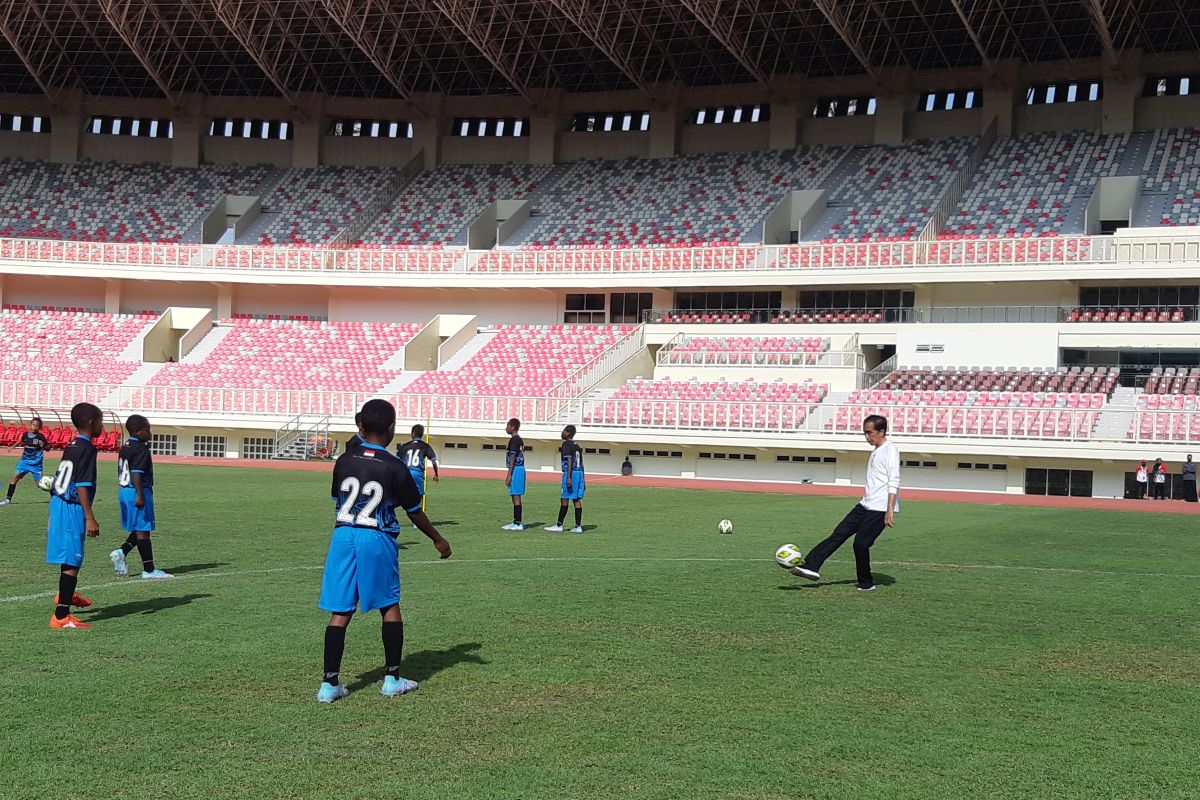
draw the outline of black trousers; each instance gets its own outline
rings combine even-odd
[[[871,572],[869,550],[885,529],[885,512],[868,510],[860,504],[855,505],[827,538],[814,547],[812,551],[805,556],[804,567],[819,572],[821,565],[852,536],[854,536],[853,548],[856,562],[857,580],[860,585],[873,585],[873,577]]]
[[[1154,482],[1153,499],[1166,499],[1165,490],[1165,482]]]
[[[1138,488],[1138,495],[1137,495],[1139,499],[1145,499],[1147,492],[1147,483],[1143,482],[1138,482],[1137,486]]]
[[[1183,495],[1183,499],[1188,502],[1197,502],[1197,481],[1182,481]]]

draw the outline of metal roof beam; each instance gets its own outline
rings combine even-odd
[[[990,74],[995,75],[996,71],[978,34],[962,4],[962,0],[950,0],[968,35],[981,58],[981,63]]]
[[[517,67],[526,49],[533,45],[524,36],[525,30],[518,30],[516,40],[510,42],[507,37],[515,26],[512,11],[502,0],[491,8],[492,15],[489,20],[482,17],[481,3],[467,3],[463,0],[430,0],[431,4],[470,42],[510,85],[520,95],[536,108],[540,105],[532,96],[526,80],[517,74]],[[506,19],[496,19],[499,14],[505,14]],[[538,52],[539,59],[545,60],[544,56]],[[499,42],[497,35],[505,40]]]
[[[738,19],[748,13],[741,0],[734,0],[731,8],[720,0],[681,0],[682,4],[737,61],[741,67],[760,84],[769,89],[772,88],[771,80],[750,55],[750,27],[747,25],[747,33],[739,38],[735,35],[735,27]]]
[[[263,7],[262,3],[237,0],[210,0],[219,21],[226,27],[289,105],[299,107],[299,100],[289,85],[291,70],[283,72],[281,61],[281,46],[272,47],[268,36],[262,36],[254,30],[254,23]],[[249,6],[250,18],[245,20],[240,13],[244,6]],[[293,60],[297,54],[293,51]]]
[[[626,44],[622,53],[618,48],[622,30],[621,25],[606,25],[604,11],[608,3],[589,0],[548,0],[560,12],[644,94],[651,95],[645,76],[634,68],[630,44]],[[616,8],[623,22],[628,14],[624,3],[618,2]],[[634,41],[630,37],[627,42]]]
[[[136,0],[100,0],[99,6],[106,19],[173,106],[179,107],[179,97],[171,85],[170,81],[150,54],[148,46],[154,40],[149,38],[152,32],[164,33],[175,48],[175,56],[182,59],[186,51],[179,44],[158,15],[153,5]]]
[[[5,0],[0,7],[0,33],[43,93],[53,103],[57,102],[59,93],[54,90],[55,78],[64,70],[65,62],[64,51],[41,17],[28,3],[21,0]],[[35,29],[45,32],[55,46],[51,48],[44,43],[39,44]]]
[[[813,0],[813,3],[825,18],[828,23],[838,34],[856,59],[868,74],[878,82],[879,73],[872,63],[860,37],[851,30],[850,23],[850,14],[853,4],[844,0]]]

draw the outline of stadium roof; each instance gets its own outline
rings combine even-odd
[[[294,97],[305,91],[337,96],[407,99],[428,92],[450,95],[536,95],[542,88],[579,92],[643,89],[666,83],[693,87],[750,83],[771,87],[782,75],[807,78],[873,75],[893,67],[927,70],[991,67],[999,60],[1066,61],[1100,57],[1115,65],[1119,51],[1138,48],[1146,53],[1200,52],[1200,11],[1193,0],[166,0],[0,0],[0,92],[50,94],[67,88],[101,96],[177,98],[184,94]]]

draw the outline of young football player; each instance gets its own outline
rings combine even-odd
[[[397,508],[405,511],[411,521],[431,540],[443,559],[450,557],[452,549],[421,509],[421,499],[408,467],[387,451],[395,432],[395,408],[386,400],[372,399],[363,406],[361,421],[363,445],[342,455],[334,465],[332,491],[336,519],[323,572],[319,607],[332,614],[325,630],[323,679],[315,699],[322,703],[331,703],[349,694],[339,677],[347,627],[357,609],[380,610],[386,671],[381,692],[390,697],[416,690],[417,683],[400,676],[403,636],[397,538],[399,531]]]
[[[92,440],[103,433],[102,411],[91,403],[80,403],[73,407],[71,414],[72,423],[78,432],[76,439],[65,450],[55,476],[49,510],[46,562],[60,567],[60,571],[54,612],[49,623],[50,629],[83,629],[92,627],[70,614],[71,606],[88,607],[93,602],[75,592],[84,554],[84,539],[97,537],[101,531],[92,509],[96,488],[96,450]]]
[[[525,527],[522,520],[523,512],[523,497],[526,485],[526,475],[523,438],[518,434],[521,424],[519,419],[511,418],[506,425],[506,431],[510,436],[505,455],[507,472],[505,481],[513,506],[513,523],[502,526],[503,530],[523,531]]]
[[[50,445],[46,437],[41,431],[43,424],[41,419],[35,416],[31,419],[29,427],[21,437],[20,446],[24,449],[7,489],[7,497],[0,500],[0,505],[7,505],[11,503],[18,483],[27,474],[33,475],[35,483],[41,480],[43,473],[44,453],[50,449]]]
[[[582,448],[573,440],[577,430],[574,425],[566,425],[561,434],[563,443],[560,447],[560,452],[562,475],[562,494],[557,524],[543,528],[550,532],[562,532],[565,519],[568,512],[568,502],[573,501],[574,507],[575,525],[569,532],[576,533],[583,533],[582,522],[582,507],[581,503],[585,493],[585,479]]]
[[[411,429],[411,440],[399,446],[396,454],[409,470],[421,496],[425,495],[425,473],[427,460],[432,465],[434,474],[433,481],[436,483],[440,482],[438,467],[437,456],[432,446],[423,440],[425,430],[422,424],[414,424]]]
[[[155,567],[150,533],[155,530],[155,510],[153,492],[154,480],[152,456],[150,449],[151,427],[146,417],[134,414],[127,419],[126,426],[129,437],[119,454],[118,465],[118,497],[122,528],[128,532],[128,538],[120,547],[109,554],[117,575],[128,576],[127,556],[136,546],[143,564],[141,579],[171,579],[173,575]]]

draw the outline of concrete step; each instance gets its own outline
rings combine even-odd
[[[470,339],[439,366],[439,371],[452,371],[459,368],[475,355],[496,336],[497,330],[485,330]]]
[[[201,363],[221,342],[233,330],[232,326],[224,325],[216,325],[186,354],[181,358],[181,363],[190,364]]]

